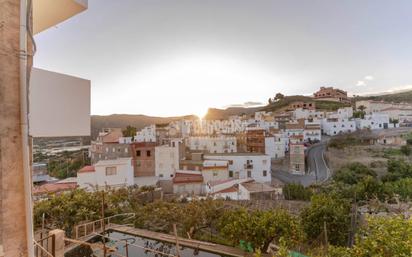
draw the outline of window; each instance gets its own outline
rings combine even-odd
[[[149,150],[146,151],[146,156],[149,157],[151,156],[151,151]]]
[[[175,147],[175,142],[172,142],[172,147]]]
[[[136,156],[139,157],[141,156],[141,151],[139,150],[136,151]]]
[[[247,172],[247,177],[249,178],[253,177],[251,175],[251,171],[249,169]]]
[[[112,148],[112,149],[113,154],[116,150],[115,148]]]
[[[125,148],[124,152],[125,150],[125,153],[128,153],[128,148]]]
[[[111,176],[116,175],[117,171],[116,167],[106,167],[105,171],[106,175],[107,176]]]
[[[229,165],[233,165],[233,160],[229,160],[228,163]]]
[[[263,170],[263,176],[266,177],[267,175],[267,171],[265,170]]]
[[[163,177],[163,174],[159,174],[159,177]]]
[[[229,177],[233,177],[233,171],[231,170],[229,170]]]
[[[267,164],[267,160],[262,160],[262,162],[264,165]]]
[[[214,177],[218,176],[218,172],[217,171],[213,171],[213,175]]]
[[[107,146],[106,148],[106,152],[109,152],[109,148]]]

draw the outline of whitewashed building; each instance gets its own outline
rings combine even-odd
[[[132,186],[134,183],[134,175],[132,163],[132,158],[119,158],[112,160],[101,160],[92,166],[86,166],[79,170],[77,174],[77,183],[80,188],[84,188],[88,190],[92,190],[96,188],[109,186],[112,187],[121,187]]]
[[[353,116],[353,108],[351,107],[342,107],[344,108],[340,108],[335,112],[329,112],[326,114],[326,118],[331,119],[351,119]]]
[[[310,121],[305,121],[304,136],[304,141],[306,142],[310,141],[311,142],[317,142],[321,141],[321,123],[320,121],[316,121],[308,122]]]
[[[279,158],[284,158],[285,156],[286,149],[286,145],[283,137],[279,137],[273,136],[271,137],[265,137],[265,154],[271,157],[272,158],[278,159]]]
[[[161,145],[163,146],[155,146],[155,176],[162,180],[172,180],[175,172],[179,167],[179,147],[177,146]]]
[[[210,153],[233,153],[237,152],[236,137],[226,136],[200,136],[198,137],[191,137],[187,139],[188,144],[187,144],[190,150],[200,151],[204,151]]]
[[[308,109],[298,108],[293,111],[293,117],[295,120],[302,119],[321,119],[325,118],[325,112],[319,111],[314,110],[316,109]]]
[[[271,157],[268,155],[257,153],[230,153],[226,154],[208,154],[203,157],[207,160],[228,160],[229,178],[251,178],[258,182],[271,182]]]
[[[204,181],[206,182],[226,180],[229,179],[228,162],[227,160],[204,160],[203,162],[202,173]]]
[[[389,128],[389,116],[386,114],[377,113],[373,113],[369,115],[365,115],[364,119],[356,119],[356,127],[359,129],[369,129],[373,130],[380,129],[385,129]]]
[[[338,119],[334,118],[336,119],[323,119],[322,122],[322,132],[327,135],[332,136],[344,133],[348,133],[356,131],[356,123],[354,120],[344,119]]]
[[[156,142],[156,125],[151,125],[145,127],[136,133],[135,141],[138,142]]]

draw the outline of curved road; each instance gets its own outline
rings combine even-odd
[[[325,161],[324,156],[325,148],[326,150],[327,140],[325,141],[314,145],[307,150],[307,160],[308,170],[307,174],[303,175],[296,175],[292,174],[287,171],[277,170],[272,167],[272,177],[280,180],[285,183],[294,183],[301,184],[305,186],[317,183],[321,183],[329,179],[330,175],[330,171]]]

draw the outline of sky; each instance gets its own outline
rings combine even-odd
[[[37,52],[33,63],[37,67],[89,79],[92,85],[91,114],[141,114],[157,116],[173,116],[189,114],[204,115],[209,107],[248,106],[264,103],[278,92],[288,95],[299,94],[310,95],[322,86],[332,86],[347,90],[350,95],[393,91],[412,88],[412,1],[408,0],[271,0],[162,0],[89,0],[89,6],[87,10],[56,26],[36,35]]]

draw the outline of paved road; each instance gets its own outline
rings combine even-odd
[[[286,183],[297,183],[306,186],[316,183],[320,183],[327,180],[330,176],[330,172],[323,155],[326,148],[327,142],[325,141],[309,148],[307,152],[307,156],[308,172],[306,175],[296,175],[292,174],[287,171],[283,171],[272,168],[272,177],[276,178]]]

